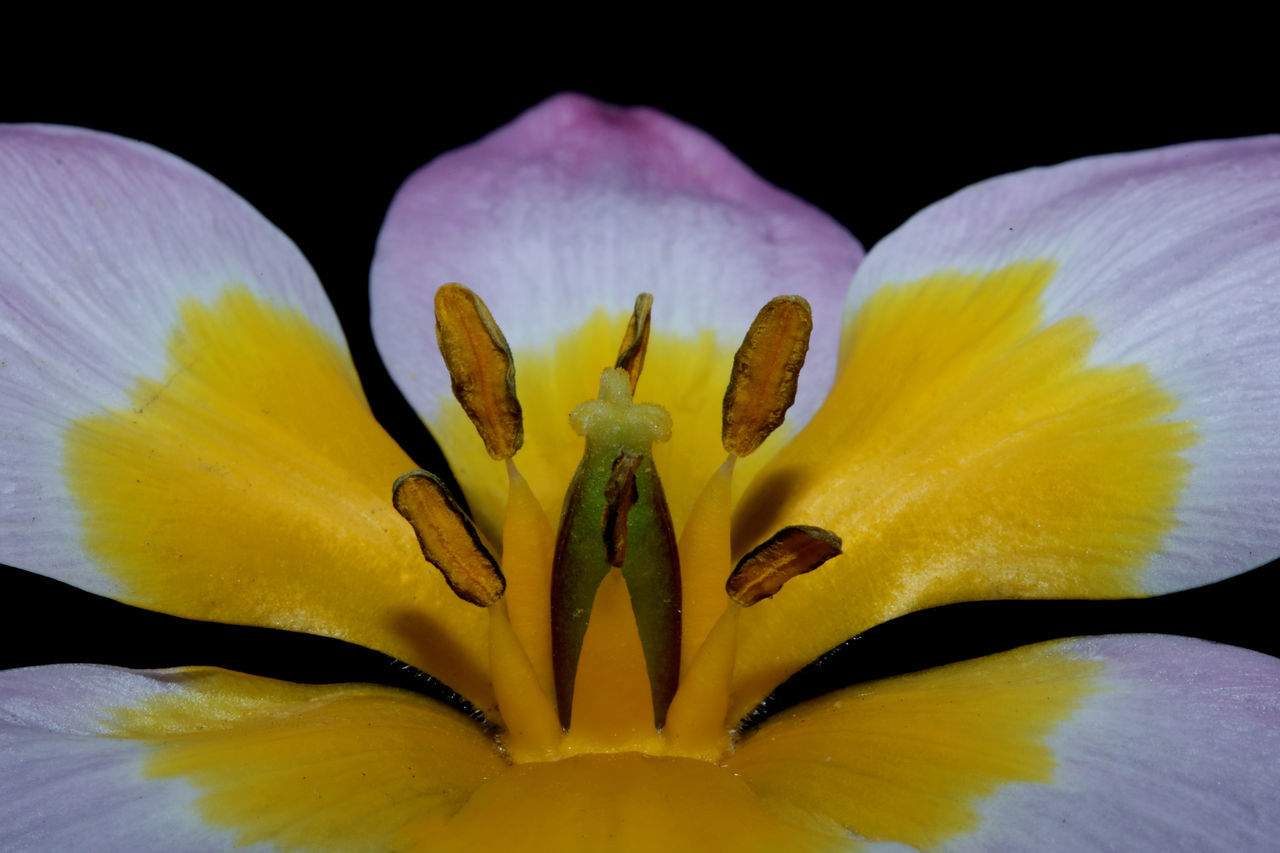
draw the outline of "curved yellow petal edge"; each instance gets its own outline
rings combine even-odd
[[[763,798],[819,821],[827,821],[864,839],[901,841],[927,850],[978,824],[978,804],[1002,785],[1018,782],[1052,783],[1055,760],[1046,739],[1097,689],[1103,663],[1073,659],[1056,652],[1057,644],[1050,643],[836,691],[778,714],[748,736],[724,764]]]
[[[1196,442],[1193,425],[1176,419],[1177,402],[1142,365],[1093,364],[1089,355],[1097,334],[1087,317],[1073,316],[1045,326],[1042,298],[1056,271],[1050,262],[1021,262],[986,273],[943,272],[908,284],[884,286],[870,296],[850,323],[842,366],[830,397],[808,425],[777,453],[745,493],[734,518],[734,553],[740,554],[783,524],[819,525],[843,537],[844,554],[743,614],[733,713],[744,714],[777,684],[827,650],[870,627],[911,611],[958,601],[1017,598],[1121,597],[1140,594],[1140,571],[1176,522],[1176,505],[1189,468],[1182,452]]]
[[[128,408],[91,414],[72,423],[66,432],[65,480],[83,515],[83,546],[119,585],[119,599],[189,618],[274,627],[338,637],[391,654],[429,672],[483,707],[491,703],[487,656],[487,618],[475,608],[460,607],[438,573],[422,560],[412,530],[391,505],[391,483],[415,465],[375,422],[344,349],[298,313],[267,304],[242,287],[230,286],[214,304],[185,303],[168,345],[169,366],[163,376],[138,378]]]
[[[219,670],[196,670],[189,675],[183,691],[153,698],[136,707],[117,709],[112,716],[116,736],[140,740],[149,746],[145,769],[150,777],[184,777],[196,787],[199,813],[214,826],[235,830],[240,845],[268,842],[292,849],[634,851],[731,849],[743,851],[843,850],[844,832],[814,831],[809,822],[784,819],[731,772],[710,763],[626,753],[575,757],[557,761],[507,766],[490,738],[471,719],[415,695],[373,686],[299,686]]]
[[[315,686],[291,684],[219,670],[194,670],[186,678],[183,691],[151,698],[138,706],[116,709],[111,720],[117,736],[141,740],[150,747],[144,770],[151,777],[184,777],[199,791],[197,806],[209,824],[235,830],[242,845],[268,841],[288,849],[397,849],[393,840],[403,827],[413,822],[424,832],[444,826],[482,784],[507,770],[493,742],[472,719],[411,693],[366,685]]]
[[[1005,783],[1054,781],[1054,757],[1046,739],[1096,690],[1102,663],[1067,658],[1050,644],[846,689],[783,712],[751,733],[723,763],[628,753],[581,755],[554,761],[509,765],[476,721],[414,694],[370,685],[295,685],[219,670],[186,672],[181,690],[112,712],[114,735],[138,740],[148,746],[145,771],[151,777],[182,777],[195,785],[199,812],[212,825],[236,831],[239,843],[271,842],[289,849],[674,850],[848,850],[855,839],[899,841],[928,848],[977,826],[979,803]]]

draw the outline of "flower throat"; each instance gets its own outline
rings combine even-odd
[[[723,402],[722,443],[729,456],[697,498],[681,536],[676,535],[651,448],[671,437],[671,418],[661,406],[633,400],[648,346],[652,296],[638,296],[614,364],[601,374],[598,398],[581,403],[569,416],[570,427],[584,439],[584,452],[564,497],[558,530],[555,534],[512,459],[523,444],[523,423],[510,348],[484,303],[467,288],[450,283],[435,295],[437,338],[457,398],[494,459],[505,461],[510,483],[501,568],[484,538],[435,475],[419,470],[403,474],[393,488],[394,506],[412,525],[424,554],[462,601],[490,609],[490,666],[504,746],[513,761],[548,760],[584,752],[634,751],[715,759],[728,751],[733,721],[725,722],[740,610],[775,594],[785,582],[840,553],[840,537],[816,527],[785,527],[729,568],[728,518],[734,461],[754,451],[782,422],[794,398],[812,324],[809,306],[800,296],[776,297],[761,310],[737,352]]]

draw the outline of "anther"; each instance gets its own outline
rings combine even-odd
[[[631,509],[639,497],[636,482],[636,474],[644,459],[643,455],[623,450],[613,462],[611,474],[604,488],[605,505],[602,521],[602,529],[605,546],[607,564],[620,569],[625,562],[627,535],[627,520]]]
[[[647,293],[642,293],[637,296],[633,311],[617,356],[615,367],[626,371],[629,377],[631,391],[634,395],[645,358],[650,331],[650,312],[654,297]]]
[[[445,284],[435,294],[436,332],[438,344],[450,375],[453,393],[478,431],[490,456],[496,459],[510,458],[523,444],[522,410],[516,395],[514,362],[506,340],[483,301],[474,293],[460,284]]]
[[[787,410],[794,402],[800,371],[804,363],[812,327],[811,309],[806,300],[799,296],[776,297],[763,307],[751,325],[735,356],[731,376],[723,403],[722,441],[726,451],[738,456],[750,455],[783,421]]]
[[[442,572],[448,585],[459,598],[477,606],[488,607],[498,601],[505,592],[505,580],[493,557],[482,542],[473,524],[454,500],[441,480],[426,470],[413,470],[399,477],[393,487],[393,503],[396,509],[413,527],[425,559]]]
[[[747,608],[776,594],[786,582],[797,576],[813,570],[841,553],[841,537],[825,529],[811,526],[789,526],[780,530],[763,543],[748,553],[740,560],[726,583],[726,591],[732,600]]]

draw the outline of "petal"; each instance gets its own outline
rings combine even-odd
[[[0,672],[0,755],[4,768],[0,781],[0,847],[25,850],[125,849],[146,850],[162,838],[170,848],[197,851],[225,850],[235,843],[231,832],[217,832],[200,818],[195,807],[197,792],[183,779],[148,779],[145,774],[146,749],[137,742],[105,736],[109,728],[100,716],[108,708],[167,691],[165,681],[107,667],[65,666]]]
[[[412,533],[390,506],[394,478],[415,466],[379,427],[368,408],[331,309],[309,266],[288,240],[228,189],[181,161],[144,145],[88,131],[38,127],[6,129],[0,140],[0,491],[0,559],[133,604],[194,618],[276,627],[341,637],[394,655],[429,671],[482,705],[489,702],[484,617],[456,601],[418,552]]]
[[[469,718],[414,694],[369,686],[303,686],[210,669],[137,672],[97,666],[62,666],[0,672],[0,753],[5,760],[0,807],[0,833],[5,849],[197,849],[265,848],[388,849],[404,825],[439,828],[483,782],[506,768],[493,743]]]
[[[658,454],[677,521],[720,459],[719,408],[733,353],[759,307],[776,295],[798,292],[814,303],[813,346],[790,422],[807,420],[831,384],[838,330],[830,320],[863,253],[854,239],[823,213],[765,183],[708,136],[653,110],[612,108],[574,94],[548,100],[472,146],[441,156],[413,175],[397,195],[380,236],[371,280],[374,335],[394,377],[439,439],[483,527],[495,532],[505,494],[502,468],[489,460],[450,396],[450,384],[432,337],[432,294],[444,282],[461,281],[485,299],[513,348],[528,435],[518,462],[553,519],[559,514],[561,496],[581,450],[565,419],[576,404],[595,397],[601,369],[612,365],[637,293],[654,293],[653,334],[638,397],[667,405],[675,419],[675,439]]]
[[[475,722],[413,694],[369,686],[303,686],[211,669],[140,672],[80,665],[0,672],[0,753],[6,764],[0,782],[0,837],[5,849],[422,849],[589,851],[732,849],[742,851],[896,850],[898,845],[861,845],[843,831],[772,807],[726,769],[697,761],[630,754],[581,756],[560,761],[508,766]]]
[[[727,762],[766,801],[780,799],[872,839],[892,839],[939,850],[1272,850],[1280,820],[1273,802],[1280,774],[1280,661],[1254,652],[1184,638],[1139,636],[1082,639],[1034,646],[983,659],[842,690],[778,715],[755,732]]]
[[[852,313],[884,282],[913,280],[929,269],[990,269],[1016,258],[1049,258],[1059,269],[1044,295],[1044,326],[1082,315],[1098,330],[1090,360],[1096,364],[1143,365],[1177,402],[1176,418],[1194,423],[1197,442],[1185,453],[1191,468],[1177,510],[1179,526],[1143,568],[1141,591],[1156,594],[1207,583],[1260,565],[1280,553],[1280,450],[1271,439],[1280,409],[1280,337],[1276,330],[1280,299],[1280,136],[1196,144],[1089,159],[1003,177],[973,187],[924,211],[887,239],[856,283],[845,311]]]
[[[782,523],[818,524],[844,536],[846,556],[797,582],[745,621],[743,692],[757,696],[820,653],[873,625],[909,611],[956,601],[1024,597],[1120,597],[1164,592],[1208,582],[1254,567],[1280,553],[1280,452],[1272,438],[1280,409],[1280,342],[1274,321],[1280,310],[1280,139],[1196,145],[1075,162],[980,183],[922,212],[875,248],[858,272],[848,305],[841,376],[823,410],[770,464],[744,498],[735,532],[739,549]],[[806,638],[773,661],[783,628],[802,619]]]

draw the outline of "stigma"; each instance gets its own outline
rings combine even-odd
[[[489,609],[490,667],[497,705],[485,714],[501,728],[500,742],[512,761],[554,760],[575,754],[630,751],[716,760],[732,749],[736,720],[726,720],[741,611],[780,593],[785,582],[840,553],[840,538],[832,532],[801,524],[783,528],[732,566],[730,560],[729,521],[734,461],[753,452],[780,425],[794,399],[812,325],[810,308],[801,296],[778,297],[762,308],[735,355],[722,406],[722,443],[727,457],[698,497],[679,536],[674,528],[652,447],[672,438],[672,417],[661,405],[636,400],[649,342],[652,295],[639,295],[612,366],[603,366],[597,395],[569,412],[565,441],[581,438],[583,452],[565,493],[558,522],[553,529],[514,463],[524,439],[522,410],[516,394],[516,366],[505,338],[482,299],[461,285],[449,284],[436,293],[437,337],[455,395],[493,458],[506,465],[510,491],[499,560],[440,479],[424,471],[408,472],[393,487],[393,504],[415,531],[426,561],[436,567],[461,601]]]

